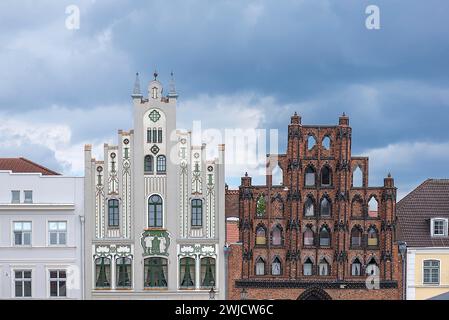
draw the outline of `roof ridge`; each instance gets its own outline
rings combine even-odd
[[[24,161],[29,163],[30,164],[38,167],[55,175],[60,175],[60,173],[54,171],[48,168],[34,162],[24,157],[20,157],[17,159],[20,159]]]

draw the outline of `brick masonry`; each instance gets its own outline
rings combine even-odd
[[[344,115],[339,118],[339,124],[335,126],[307,126],[301,124],[301,116],[294,114],[288,127],[288,145],[286,154],[268,155],[266,186],[253,186],[249,175],[245,175],[238,190],[226,190],[226,216],[233,217],[238,210],[239,226],[239,238],[237,242],[232,231],[228,231],[230,245],[228,281],[228,298],[240,300],[242,289],[246,290],[249,299],[401,299],[402,285],[401,263],[396,243],[396,191],[393,178],[389,175],[384,180],[384,185],[380,187],[368,187],[368,158],[351,156],[352,131],[349,125],[349,118]],[[278,165],[282,170],[282,185],[273,185],[271,172]],[[362,173],[362,182],[360,186],[353,184],[353,173],[358,167]],[[266,241],[256,244],[256,231],[264,229]],[[366,278],[375,279],[378,289],[366,289]],[[352,264],[360,261],[361,275],[352,275]],[[315,182],[311,185],[305,181],[306,172],[313,173]],[[305,263],[312,263],[312,275],[305,275]],[[368,204],[373,197],[379,202],[377,209],[370,208]],[[305,230],[314,233],[309,244],[305,242]],[[323,198],[330,204],[330,215],[323,212],[324,205]],[[264,198],[265,210],[258,210],[258,200]],[[306,214],[306,207],[313,202],[313,215]],[[325,238],[323,229],[330,235],[329,245],[320,239]],[[280,262],[280,274],[273,270],[273,264]],[[257,263],[264,265],[264,272],[256,272]],[[374,265],[377,269],[377,275],[367,275]],[[331,145],[327,149],[322,142],[327,136]],[[328,267],[328,274],[319,272],[325,263]],[[311,137],[316,141],[313,147],[309,143]],[[330,175],[328,184],[325,174],[326,170]],[[360,244],[354,241],[359,233]],[[282,239],[276,243],[275,237]],[[229,225],[228,230],[234,227]]]

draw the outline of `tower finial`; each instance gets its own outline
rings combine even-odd
[[[140,85],[139,74],[137,71],[136,75],[134,87],[133,92],[131,96],[134,98],[138,98],[143,96],[142,95],[140,89]]]
[[[169,87],[168,97],[171,98],[177,98],[178,96],[175,85],[174,74],[172,70],[170,74],[171,77]]]
[[[158,74],[156,68],[153,74],[154,78],[154,80],[157,80]]]

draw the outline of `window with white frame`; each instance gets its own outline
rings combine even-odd
[[[66,297],[67,295],[67,289],[66,285],[67,281],[67,275],[65,270],[50,270],[49,274],[50,288],[50,297]]]
[[[424,262],[423,277],[423,283],[426,284],[438,285],[439,284],[440,272],[440,262],[437,260],[425,260]]]
[[[32,222],[25,222],[21,221],[23,222],[14,222],[13,224],[14,240],[14,245],[18,246],[25,245],[31,245],[32,226]]]
[[[32,271],[30,270],[16,270],[15,272],[14,270],[14,275],[15,297],[31,297],[32,295]]]
[[[24,203],[33,203],[33,191],[29,190],[25,190],[24,193]]]
[[[434,237],[447,237],[448,235],[448,219],[444,218],[435,218],[431,219],[431,235]]]
[[[67,222],[65,221],[51,221],[48,223],[49,237],[49,244],[52,245],[66,245],[67,239]]]
[[[20,203],[20,191],[18,190],[12,190],[11,193],[11,203]]]

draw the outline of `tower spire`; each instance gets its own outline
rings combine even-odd
[[[139,74],[137,71],[136,75],[134,87],[133,92],[131,96],[133,97],[131,98],[138,98],[144,96],[141,94],[140,85]]]
[[[170,83],[169,86],[169,90],[168,97],[171,98],[177,98],[178,96],[175,85],[174,75],[173,70],[170,75],[171,75]]]

